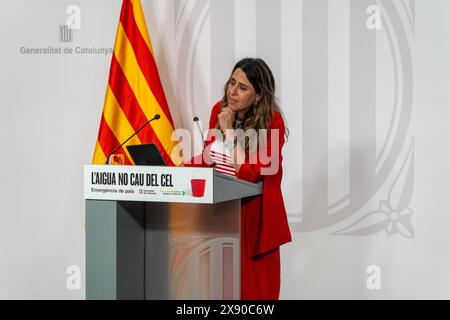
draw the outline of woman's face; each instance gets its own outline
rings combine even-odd
[[[228,107],[234,111],[240,114],[244,114],[254,103],[258,97],[253,86],[248,79],[245,73],[238,67],[233,73],[229,82],[227,89],[227,93]]]

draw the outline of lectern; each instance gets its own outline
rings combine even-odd
[[[258,195],[262,193],[262,183],[255,184],[217,173],[214,168],[138,166],[86,165],[84,169],[84,191],[86,214],[86,299],[240,299],[240,203],[242,198]]]

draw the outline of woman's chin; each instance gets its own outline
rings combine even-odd
[[[234,112],[238,111],[237,110],[237,107],[236,106],[232,104],[228,104],[228,107]]]

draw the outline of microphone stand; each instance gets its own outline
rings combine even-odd
[[[202,152],[202,159],[204,159],[204,154],[206,147],[206,142],[204,138],[203,133],[200,126],[198,122],[199,120],[199,119],[196,115],[193,119],[193,120],[196,124],[201,135],[203,145]],[[215,167],[214,166],[216,165],[215,161],[212,161],[211,166]]]
[[[127,139],[123,142],[117,147],[112,151],[109,154],[106,160],[106,163],[104,164],[108,164],[110,159],[111,155],[119,149],[127,142],[139,132],[146,126],[151,122],[154,120],[156,120],[160,119],[160,115],[158,114],[156,114],[153,118],[149,120],[143,125],[134,133]]]
[[[198,117],[194,117],[193,120],[196,124],[201,135],[203,146],[202,153],[206,146],[206,143],[204,138],[203,133],[200,126],[198,122],[199,120],[199,118]]]

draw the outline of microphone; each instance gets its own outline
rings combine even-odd
[[[112,151],[108,154],[105,165],[106,164],[108,164],[110,159],[111,155],[119,149],[127,142],[139,132],[151,122],[154,120],[156,120],[160,119],[160,115],[159,114],[155,114],[153,118],[149,120],[136,131],[128,138]]]
[[[204,138],[203,133],[200,126],[198,122],[199,120],[199,119],[196,115],[193,119],[193,120],[196,124],[198,128],[201,135],[203,145],[202,152],[202,158],[206,147],[206,142]],[[214,161],[212,161],[211,166],[215,167],[216,166],[216,162]]]
[[[198,128],[201,135],[202,140],[203,144],[203,147],[202,152],[205,149],[206,145],[204,138],[203,133],[200,126],[198,122],[199,120],[199,119],[196,115],[193,119],[193,120],[196,124]]]

